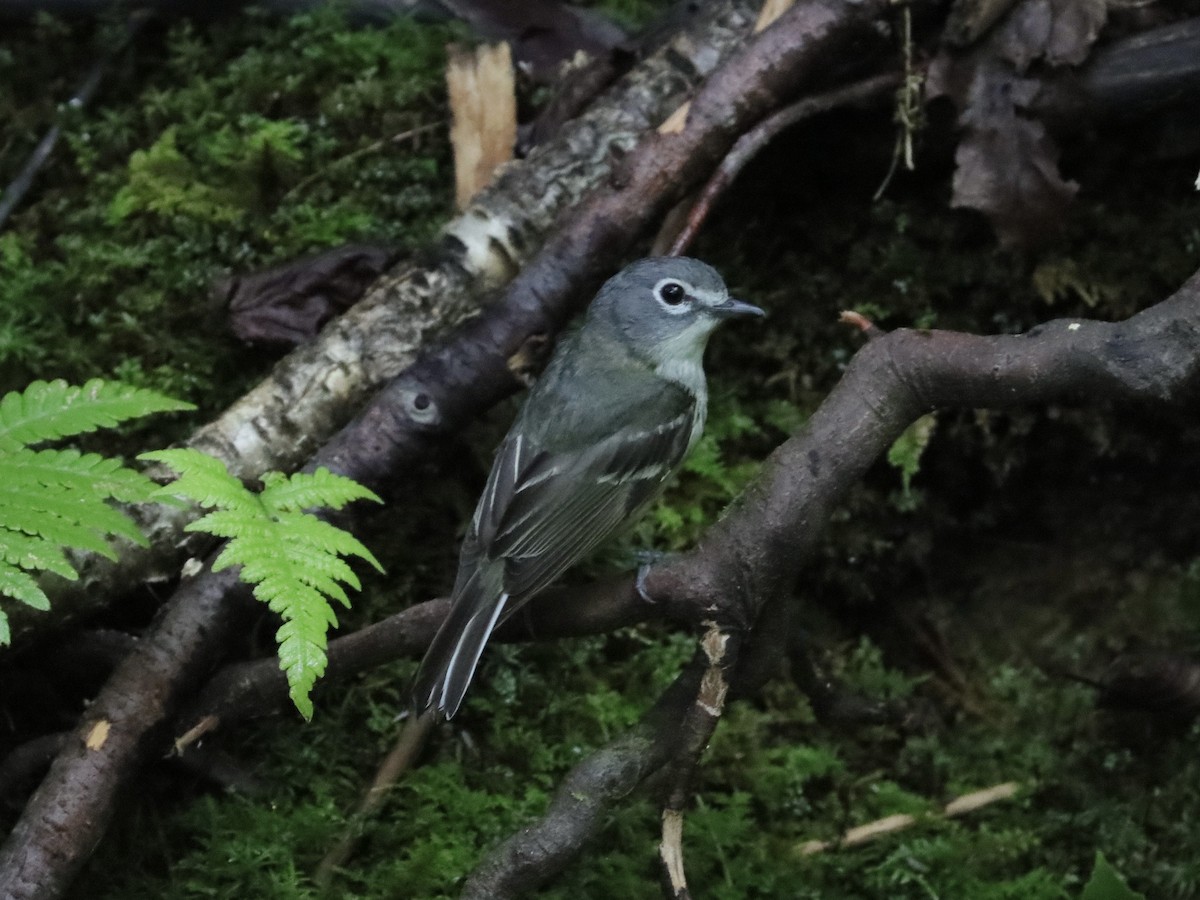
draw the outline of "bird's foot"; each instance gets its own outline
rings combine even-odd
[[[673,555],[662,551],[642,550],[635,553],[635,558],[639,564],[635,584],[636,589],[639,595],[645,602],[653,604],[655,602],[650,595],[645,582],[653,567]]]

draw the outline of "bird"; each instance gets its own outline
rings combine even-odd
[[[653,257],[634,261],[604,283],[588,307],[581,325],[560,342],[545,370],[530,391],[506,437],[501,442],[463,542],[448,615],[435,636],[413,680],[412,701],[419,714],[433,709],[447,720],[458,711],[489,637],[496,627],[641,511],[658,495],[703,432],[707,408],[707,387],[702,358],[711,333],[725,320],[765,314],[761,308],[731,297],[722,277],[705,262],[685,257]]]

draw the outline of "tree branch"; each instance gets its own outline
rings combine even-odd
[[[627,796],[644,780],[684,748],[683,718],[693,703],[707,663],[698,655],[633,729],[587,757],[566,775],[544,815],[536,822],[520,830],[488,854],[469,877],[462,895],[463,900],[504,900],[523,896],[564,869],[602,825],[604,814],[613,804]]]
[[[1200,277],[1198,272],[1168,299],[1120,323],[1056,320],[1021,335],[977,336],[953,332],[902,330],[876,336],[856,354],[841,381],[804,427],[772,454],[760,475],[691,553],[651,570],[642,583],[653,601],[676,618],[698,622],[710,619],[746,628],[771,598],[783,601],[834,509],[865,471],[916,417],[938,408],[1012,406],[1088,400],[1188,407],[1200,397]],[[671,707],[672,715],[655,718],[657,733],[646,723],[580,763],[567,777],[545,817],[517,833],[485,858],[469,881],[466,897],[514,896],[560,872],[596,831],[597,803],[571,805],[569,798],[601,796],[606,804],[632,790],[631,775],[644,778],[684,752],[689,735],[683,724],[688,700],[677,695],[683,678],[698,686],[698,658],[654,708]],[[619,772],[607,768],[615,753],[621,764]]]

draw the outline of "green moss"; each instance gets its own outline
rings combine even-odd
[[[410,249],[421,246],[451,209],[445,131],[435,126],[446,119],[441,72],[444,44],[452,32],[401,20],[384,28],[348,30],[334,8],[286,20],[253,13],[201,27],[178,21],[164,34],[142,34],[109,76],[95,106],[65,115],[66,132],[54,159],[0,240],[0,376],[6,389],[49,374],[74,380],[107,374],[197,401],[210,416],[264,371],[261,354],[249,354],[224,332],[222,300],[211,292],[214,279],[226,273],[250,270],[346,241],[375,241]],[[13,77],[0,79],[0,110],[11,109],[22,139],[0,146],[0,181],[10,179],[39,132],[52,122],[53,110],[28,98],[28,86],[62,88],[62,78],[37,81],[47,55],[31,37],[49,40],[44,25],[6,41],[0,63]],[[113,33],[104,28],[91,37],[81,30],[53,36],[72,43],[84,60]]]

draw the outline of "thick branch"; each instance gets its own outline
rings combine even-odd
[[[180,694],[212,669],[234,628],[234,616],[223,616],[227,628],[196,629],[192,618],[168,614],[158,622],[151,639],[143,640],[118,668],[52,765],[51,770],[32,798],[0,853],[0,896],[6,898],[57,897],[65,890],[73,873],[95,846],[111,817],[116,793],[127,777],[163,748],[163,714],[176,706]],[[200,576],[184,584],[174,596],[175,609],[186,608],[202,619],[218,620],[214,610],[232,605],[235,597],[248,595],[231,569],[215,575]]]
[[[1048,402],[1096,400],[1186,406],[1200,399],[1200,281],[1198,272],[1171,298],[1121,323],[1057,320],[1023,334],[986,337],[949,332],[898,331],[875,338],[855,356],[841,381],[802,430],[773,453],[762,473],[692,553],[652,570],[642,584],[655,601],[679,617],[696,623],[712,618],[742,624],[753,621],[765,603],[793,582],[834,509],[865,470],[915,418],[933,409],[951,407],[1008,407]],[[682,720],[692,695],[670,697],[673,715],[657,719],[657,734],[644,725],[580,763],[568,776],[546,816],[507,840],[483,862],[469,882],[468,896],[509,896],[547,880],[563,868],[595,832],[597,809],[585,803],[573,811],[570,801],[576,791],[588,799],[599,789],[608,798],[631,791],[630,773],[649,774],[683,753],[689,735]],[[614,748],[620,748],[621,770],[611,773],[605,766]],[[672,757],[659,752],[670,745]]]
[[[1120,323],[1057,319],[1021,335],[977,336],[952,332],[901,330],[873,339],[855,356],[841,381],[801,431],[775,451],[756,480],[702,540],[695,552],[651,571],[643,583],[651,598],[676,606],[682,618],[719,617],[742,623],[752,622],[764,602],[790,588],[797,574],[797,560],[807,556],[844,493],[917,416],[939,408],[998,408],[1058,402],[1115,401],[1157,405],[1195,403],[1200,390],[1200,272],[1189,279],[1172,297]]]

